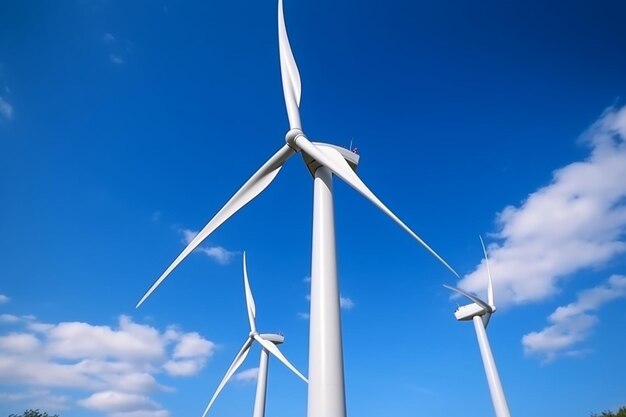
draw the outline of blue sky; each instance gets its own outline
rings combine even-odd
[[[275,2],[184,2],[80,0],[42,3],[7,1],[0,16],[0,231],[0,412],[6,415],[34,406],[66,416],[157,417],[199,415],[247,334],[240,255],[246,249],[259,330],[285,334],[284,354],[306,375],[308,352],[308,278],[310,269],[312,182],[299,157],[292,158],[269,188],[213,234],[137,311],[133,306],[185,244],[260,165],[282,145],[288,126],[279,75]],[[406,2],[321,1],[285,3],[287,27],[302,79],[301,121],[311,139],[360,148],[360,178],[463,276],[460,286],[484,295],[485,278],[478,234],[483,234],[489,249],[499,309],[487,329],[513,416],[586,415],[625,404],[623,333],[626,323],[626,106],[626,34],[623,2],[416,3]],[[488,415],[493,413],[472,325],[454,321],[456,302],[440,284],[457,281],[406,234],[350,188],[336,180],[335,202],[340,285],[344,297],[343,322],[348,413],[361,416]],[[267,416],[305,415],[307,387],[274,360],[270,366]],[[242,367],[246,372],[226,387],[210,413],[216,417],[252,413],[257,349]]]

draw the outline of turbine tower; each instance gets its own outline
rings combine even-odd
[[[228,369],[222,380],[204,411],[202,417],[205,417],[216,399],[225,385],[245,360],[254,341],[258,342],[262,346],[257,382],[257,386],[253,417],[263,417],[265,412],[268,363],[269,354],[272,354],[304,381],[308,382],[306,378],[289,362],[276,346],[284,342],[284,336],[276,334],[261,334],[257,332],[255,321],[256,309],[248,278],[246,262],[246,255],[244,251],[243,258],[243,272],[246,302],[250,332],[241,349]]]
[[[470,299],[472,303],[459,307],[454,313],[457,320],[462,321],[473,321],[483,362],[489,388],[496,416],[499,417],[510,417],[510,413],[503,389],[497,370],[495,362],[486,333],[486,328],[489,322],[491,316],[496,310],[494,299],[493,285],[486,250],[481,236],[480,239],[483,250],[488,274],[488,279],[487,302],[486,302],[467,292],[458,288],[449,286],[444,284],[445,287]]]
[[[282,85],[290,129],[285,136],[286,144],[267,161],[231,198],[196,236],[156,281],[138,303],[137,308],[185,258],[215,230],[242,207],[262,192],[275,178],[286,161],[295,153],[301,153],[305,163],[314,179],[310,320],[308,417],[345,417],[346,413],[339,292],[338,287],[336,259],[332,179],[333,174],[341,179],[381,210],[417,241],[440,262],[458,277],[457,273],[432,249],[380,201],[355,173],[360,157],[349,150],[334,145],[310,141],[302,130],[299,109],[301,94],[301,84],[299,72],[288,40],[283,13],[283,1],[278,0],[278,40]]]

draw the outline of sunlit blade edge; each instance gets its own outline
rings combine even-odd
[[[291,129],[301,129],[301,124],[299,110],[301,91],[301,82],[298,69],[292,52],[286,30],[283,11],[283,1],[279,0],[278,9],[279,52],[282,85],[285,102]]]
[[[389,209],[374,195],[353,170],[338,151],[329,147],[317,147],[302,135],[296,138],[296,143],[302,150],[320,163],[333,171],[336,175],[369,200],[392,219],[424,247],[430,253],[444,265],[449,270],[456,276],[459,277],[458,273],[424,241],[418,236],[407,226]]]
[[[236,371],[241,365],[247,356],[250,348],[253,342],[253,338],[248,338],[244,343],[244,344],[224,376],[218,387],[204,411],[201,417],[205,417],[211,407],[225,385]]]
[[[308,383],[307,377],[305,377],[293,366],[273,343],[264,339],[259,335],[255,335],[254,338],[267,350],[278,359],[293,372],[305,382]]]
[[[443,284],[444,287],[448,289],[458,293],[468,298],[478,304],[485,309],[489,313],[493,311],[492,307],[490,306],[482,300],[475,296],[467,292],[456,287],[448,286],[450,285]]]
[[[488,257],[482,236],[479,235],[480,240],[483,251],[487,269],[488,275],[488,279],[487,300],[489,305],[495,308],[494,295],[492,276],[490,270],[490,266],[489,262]]]
[[[247,271],[246,258],[246,254],[244,251],[243,258],[243,268],[244,282],[246,302],[248,316],[250,328],[252,332],[256,331],[255,319],[256,309],[254,299],[251,290]]]
[[[143,296],[136,306],[138,308],[179,264],[216,229],[230,217],[264,190],[273,180],[277,175],[285,162],[295,151],[286,144],[281,149],[270,158],[231,198],[198,234],[194,238]]]

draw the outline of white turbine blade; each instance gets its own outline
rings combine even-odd
[[[465,291],[458,288],[443,284],[443,286],[468,298],[476,303],[482,307],[487,311],[485,312],[491,313],[493,310],[491,306],[490,306],[482,300],[475,296]]]
[[[255,304],[250,287],[247,271],[246,260],[246,254],[244,251],[243,256],[243,267],[244,283],[245,289],[246,303],[250,328],[251,332],[256,332],[255,320],[256,310]]]
[[[205,417],[211,407],[225,385],[232,376],[241,365],[247,356],[251,346],[253,342],[253,338],[248,338],[235,358],[235,359],[227,371],[214,394],[211,399],[204,411],[201,417]]]
[[[278,359],[293,372],[305,382],[308,383],[307,378],[302,375],[286,358],[280,351],[275,344],[262,338],[262,337],[258,335],[254,335],[254,339],[258,342],[267,350]]]
[[[484,254],[487,269],[488,275],[488,281],[487,300],[489,305],[493,308],[495,308],[494,297],[493,285],[489,262],[484,242],[481,236],[479,234],[479,236]]]
[[[281,74],[284,97],[290,126],[291,129],[301,129],[301,124],[299,110],[301,95],[301,82],[299,72],[290,45],[286,29],[283,11],[283,1],[279,0],[278,5],[278,19],[279,51]]]
[[[418,236],[407,226],[373,194],[353,170],[338,151],[329,147],[317,147],[312,143],[303,135],[299,135],[296,139],[296,143],[303,151],[323,165],[330,169],[339,177],[371,202],[386,214],[415,239],[428,251],[456,276],[459,277],[455,270],[445,261],[425,242]]]
[[[139,307],[174,269],[198,246],[215,230],[223,223],[246,204],[262,192],[273,180],[279,172],[285,162],[295,151],[286,144],[268,160],[231,198],[198,234],[194,238],[150,288],[141,299],[135,307]]]

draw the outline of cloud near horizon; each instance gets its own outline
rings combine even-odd
[[[53,324],[39,322],[33,316],[23,316],[6,324],[0,336],[0,386],[16,392],[6,392],[0,395],[0,401],[31,404],[46,404],[53,409],[67,408],[77,404],[81,407],[101,412],[112,417],[133,417],[145,415],[167,417],[170,412],[148,397],[151,393],[172,391],[172,389],[159,383],[156,378],[163,373],[178,378],[197,374],[204,366],[215,350],[215,344],[194,332],[183,332],[172,326],[163,331],[147,325],[135,323],[130,317],[121,315],[116,327],[77,322],[64,322]],[[69,391],[82,398],[77,401],[66,396]]]
[[[584,161],[575,162],[556,170],[550,183],[532,193],[518,206],[507,206],[497,216],[498,231],[494,234],[496,241],[488,246],[489,260],[498,306],[519,305],[543,300],[559,292],[561,283],[581,270],[603,265],[626,251],[626,134],[626,106],[619,109],[609,107],[581,138],[582,142],[591,148],[590,155]],[[486,289],[486,266],[484,260],[473,271],[465,276],[459,284],[465,290],[480,292]]]

